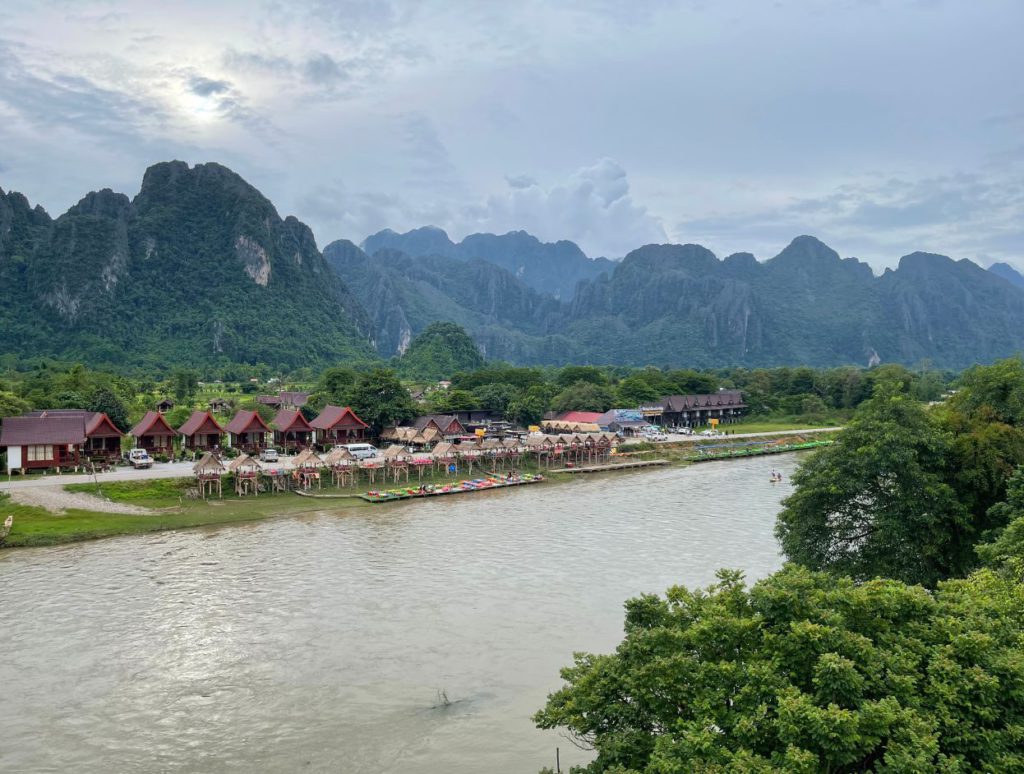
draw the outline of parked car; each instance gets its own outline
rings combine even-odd
[[[359,443],[357,444],[346,444],[345,446],[355,459],[361,460],[378,456],[378,449],[371,444]]]
[[[279,461],[279,453],[277,449],[273,448],[266,448],[261,451],[259,457],[260,461],[264,462],[275,463]]]
[[[151,468],[153,464],[153,459],[145,449],[135,448],[128,451],[128,462],[133,468],[142,469]]]
[[[706,429],[699,434],[702,436],[707,437],[711,437],[720,436],[722,433],[719,431],[712,429]]]
[[[676,430],[677,433],[688,436],[693,434],[693,430],[689,427],[681,427]]]

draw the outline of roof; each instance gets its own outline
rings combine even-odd
[[[414,423],[414,427],[419,430],[425,430],[431,423],[435,424],[443,433],[453,422],[458,424],[460,428],[465,429],[456,415],[450,415],[431,414],[418,417]]]
[[[145,415],[135,427],[130,431],[131,435],[137,438],[146,435],[169,435],[176,436],[177,432],[168,424],[163,414],[155,411],[149,411]]]
[[[294,406],[298,408],[307,404],[311,393],[298,391],[281,391],[278,396],[282,404]]]
[[[192,467],[195,474],[205,473],[209,474],[214,473],[220,474],[226,472],[226,468],[223,464],[216,456],[208,452]]]
[[[333,448],[323,457],[323,461],[327,464],[333,466],[347,461],[351,461],[355,459],[351,452],[343,446]]]
[[[449,442],[441,442],[435,445],[431,453],[435,457],[445,457],[454,454],[457,450],[453,444]]]
[[[327,430],[341,424],[354,424],[365,428],[369,426],[356,415],[350,407],[329,406],[325,406],[320,413],[310,424],[312,428]]]
[[[706,394],[674,395],[664,397],[657,403],[666,411],[674,412],[706,408],[718,408],[723,407],[740,408],[747,407],[743,401],[741,390],[721,390],[715,393]]]
[[[312,429],[309,423],[299,410],[295,409],[280,409],[270,424],[274,429],[282,432],[291,431],[311,431]]]
[[[179,428],[178,432],[183,435],[190,436],[197,432],[209,421],[216,429],[217,433],[222,433],[223,429],[208,411],[195,411],[183,425]]]
[[[234,472],[241,470],[260,470],[259,462],[247,454],[243,453],[231,461],[228,465],[228,469]]]
[[[86,440],[85,427],[86,423],[84,414],[70,415],[9,417],[3,420],[0,430],[0,446],[4,446],[82,444]]]
[[[99,412],[92,413],[90,418],[86,422],[85,429],[87,437],[122,437],[124,434],[105,413]]]
[[[311,449],[305,449],[296,456],[293,461],[293,465],[297,468],[302,467],[320,467],[324,465],[324,461]]]
[[[387,459],[408,459],[412,457],[404,445],[397,444],[391,444],[383,451],[383,457]]]
[[[580,411],[566,411],[558,417],[558,421],[562,422],[579,423],[597,423],[603,416],[602,412]]]
[[[257,412],[246,410],[239,410],[225,428],[229,433],[238,434],[251,431],[250,428],[254,422],[260,426],[263,432],[270,432],[270,428],[266,424]]]
[[[280,406],[282,401],[278,396],[270,396],[262,395],[257,397],[257,403],[274,407]]]

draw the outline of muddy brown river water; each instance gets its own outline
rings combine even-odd
[[[529,718],[560,683],[558,672],[575,650],[610,651],[621,638],[622,602],[636,594],[711,582],[718,566],[741,568],[754,580],[782,565],[772,525],[798,458],[784,455],[576,480],[567,483],[338,511],[221,527],[111,539],[61,547],[0,552],[0,772],[352,772],[434,774],[535,771],[553,763],[559,746],[563,770],[589,758],[555,732],[537,731]],[[768,482],[773,468],[786,474],[782,485]]]

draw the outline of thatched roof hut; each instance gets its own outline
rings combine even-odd
[[[384,459],[390,462],[403,461],[407,461],[412,458],[412,454],[408,451],[406,447],[400,444],[392,444],[385,449],[382,455]]]
[[[193,467],[194,473],[198,476],[220,476],[228,471],[218,457],[208,451],[202,457]]]
[[[242,454],[229,462],[228,466],[228,470],[235,473],[248,473],[260,471],[260,466],[257,460],[247,454]]]
[[[324,466],[324,462],[312,449],[305,449],[296,456],[293,462],[294,468],[318,468]]]
[[[455,445],[449,442],[439,442],[433,447],[432,456],[436,459],[447,459],[452,458],[457,454],[457,449]]]
[[[356,459],[349,450],[343,446],[339,446],[334,448],[322,458],[325,464],[332,467],[341,465],[346,466],[351,464]]]

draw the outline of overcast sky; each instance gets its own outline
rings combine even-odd
[[[375,230],[437,224],[457,238],[476,231],[527,230],[546,240],[575,239],[589,255],[617,257],[646,242],[699,242],[721,255],[743,250],[768,259],[799,233],[815,234],[846,256],[857,256],[880,268],[917,249],[1024,267],[1024,4],[1021,0],[688,0],[522,0],[512,3],[483,0],[303,0],[168,2],[19,1],[0,8],[0,188],[18,190],[57,215],[90,190],[106,187],[135,195],[145,167],[160,160],[219,161],[251,181],[286,214],[310,223],[321,246],[341,236],[358,242]]]

